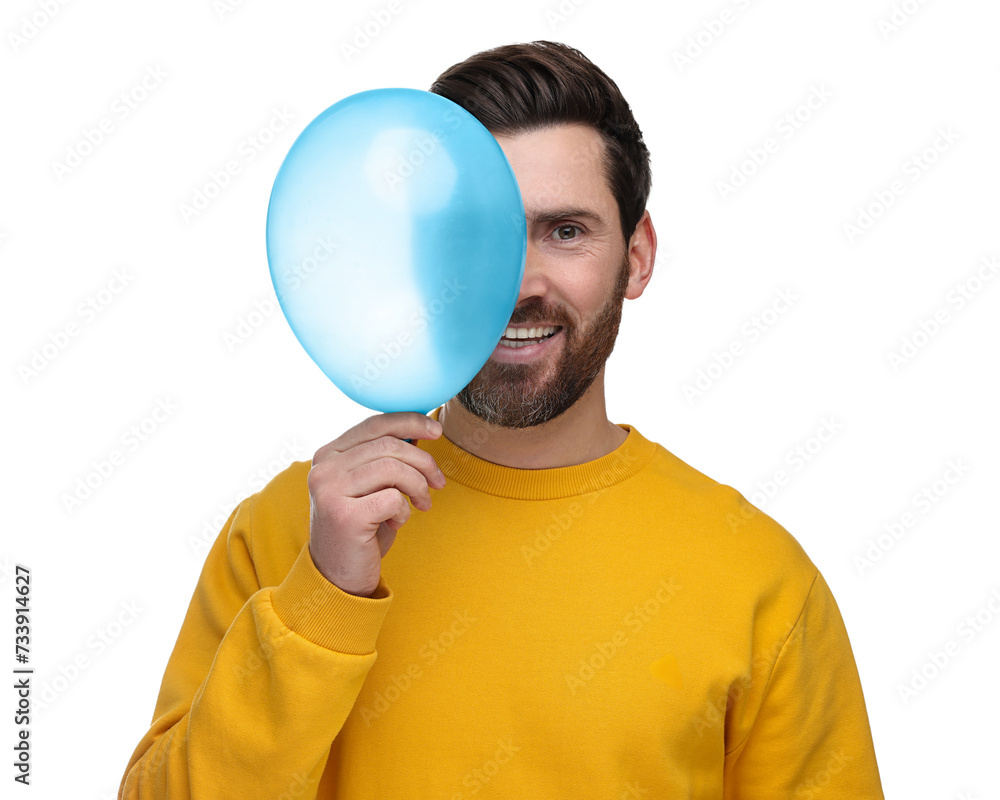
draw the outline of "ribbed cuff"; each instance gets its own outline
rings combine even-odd
[[[362,597],[345,592],[327,579],[315,566],[306,541],[284,580],[272,590],[271,603],[277,615],[288,628],[307,639],[328,649],[348,654],[365,655],[374,652],[377,636],[392,599],[392,593],[381,577],[372,597]]]

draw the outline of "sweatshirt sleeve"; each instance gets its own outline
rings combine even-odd
[[[884,800],[861,683],[843,619],[834,598],[821,573],[817,572],[799,617],[780,649],[769,675],[760,676],[766,683],[750,733],[740,742],[728,746],[725,757],[724,800],[771,800],[778,797],[799,800]]]
[[[251,536],[254,496],[243,501],[233,512],[209,553],[166,668],[150,727],[132,754],[120,786],[118,798],[172,800],[187,798],[314,798],[333,742],[351,710],[367,674],[374,663],[376,637],[393,596],[381,579],[373,597],[359,597],[342,591],[317,571],[306,542],[280,585],[260,587],[252,557]]]

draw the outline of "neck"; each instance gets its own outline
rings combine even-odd
[[[601,373],[581,399],[560,416],[541,425],[523,429],[509,429],[488,424],[468,411],[454,397],[442,406],[438,416],[445,437],[462,449],[484,460],[504,466],[525,469],[543,469],[577,465],[600,458],[618,448],[625,440],[627,432],[607,419],[602,369]]]

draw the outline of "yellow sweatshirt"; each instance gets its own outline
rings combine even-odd
[[[150,728],[133,752],[121,784],[119,798],[413,800],[638,798],[855,800],[883,798],[862,689],[842,617],[825,580],[792,535],[733,490],[708,478],[626,424],[627,438],[614,452],[583,465],[524,471],[482,461],[444,438],[416,443],[432,454],[448,479],[427,513],[415,510],[382,562],[382,578],[372,599],[346,594],[319,574],[309,553],[308,462],[296,462],[236,508],[210,550],[165,672]]]

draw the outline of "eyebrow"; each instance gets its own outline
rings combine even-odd
[[[603,217],[594,211],[580,207],[572,207],[564,209],[558,209],[551,211],[535,211],[527,214],[527,220],[530,226],[546,224],[570,218],[588,219],[595,222],[600,225],[606,225],[607,223]]]

